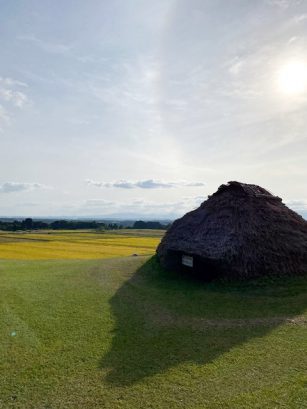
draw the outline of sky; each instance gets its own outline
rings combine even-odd
[[[231,180],[259,184],[282,198],[287,205],[307,217],[307,116],[307,0],[287,0],[100,0],[0,0],[0,216],[59,217],[114,217],[173,218],[195,208],[222,184]]]

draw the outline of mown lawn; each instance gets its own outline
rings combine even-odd
[[[0,266],[0,408],[40,409],[83,408],[260,408],[307,408],[307,277],[288,280],[263,280],[248,284],[238,283],[214,283],[206,284],[162,270],[155,259],[147,256],[84,260],[1,260]]]

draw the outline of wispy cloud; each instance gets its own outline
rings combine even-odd
[[[100,188],[109,188],[130,189],[137,189],[135,188],[144,189],[163,189],[168,188],[191,187],[201,187],[206,185],[202,182],[188,182],[186,181],[172,182],[149,179],[148,180],[132,181],[122,180],[111,182],[102,182],[90,180],[86,180],[86,183],[91,186],[94,186]]]
[[[266,0],[267,4],[272,5],[270,6],[275,6],[284,10],[288,9],[289,7],[297,5],[301,3],[301,0]]]
[[[23,89],[29,86],[24,82],[20,81],[7,77],[0,77],[0,100],[7,103],[11,103],[14,107],[22,108],[29,100],[27,96],[24,91],[20,91],[19,88],[22,87]]]
[[[236,56],[227,63],[228,67],[228,70],[231,75],[236,76],[240,73],[244,64],[244,59],[240,58],[241,57]]]
[[[121,217],[130,217],[134,218],[138,217],[151,218],[157,217],[158,218],[164,217],[169,218],[178,217],[189,211],[190,211],[198,207],[205,199],[205,197],[199,196],[195,197],[191,196],[181,198],[181,200],[155,202],[141,198],[130,201],[111,201],[100,199],[90,199],[81,203],[77,204],[69,209],[70,212],[84,215]]]
[[[44,185],[39,183],[30,183],[10,182],[5,182],[1,184],[0,185],[0,193],[12,193],[16,192],[29,191],[39,189],[44,189],[48,187]]]
[[[307,13],[306,13],[299,15],[295,17],[295,22],[298,23],[304,22],[307,18]]]
[[[65,54],[71,50],[72,46],[66,44],[47,41],[39,38],[34,35],[30,34],[28,35],[22,35],[17,37],[18,40],[26,42],[31,43],[39,48],[44,51],[51,54]]]
[[[24,82],[7,77],[0,77],[0,130],[10,123],[12,115],[12,109],[17,108],[22,109],[29,101],[28,97],[24,91],[25,88],[28,88],[28,85]],[[23,88],[21,92],[19,88]]]
[[[100,207],[106,207],[115,206],[117,202],[111,201],[100,199],[88,199],[84,204],[85,207],[93,208]]]
[[[28,101],[28,97],[22,92],[11,89],[0,88],[0,98],[4,100],[5,101],[10,102],[15,106],[19,108],[22,108],[24,104]]]
[[[198,207],[205,199],[204,197],[198,197],[185,197],[180,200],[176,201],[168,201],[154,202],[146,200],[135,200],[130,203],[118,203],[118,205],[122,211],[129,210],[129,211],[138,212],[141,214],[178,214],[183,214],[188,211],[192,210]]]
[[[26,83],[25,82],[10,78],[11,77],[1,77],[0,75],[0,84],[1,84],[8,87],[17,86],[28,88],[28,84]]]

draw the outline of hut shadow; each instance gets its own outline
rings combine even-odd
[[[259,281],[252,283],[224,283],[218,282],[204,283],[189,277],[182,276],[163,270],[154,256],[142,265],[130,279],[115,293],[110,302],[116,324],[110,349],[101,360],[101,367],[107,370],[106,379],[108,383],[119,386],[130,385],[143,379],[161,373],[186,362],[202,365],[212,362],[235,347],[242,345],[251,339],[264,336],[281,324],[288,322],[291,326],[291,319],[303,313],[307,306],[306,292],[307,288],[307,278],[294,278],[290,286],[284,281]]]

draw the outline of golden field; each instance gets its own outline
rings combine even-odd
[[[27,260],[77,259],[93,259],[108,258],[133,255],[131,254],[146,255],[153,254],[164,232],[158,231],[148,232],[149,236],[144,231],[124,230],[119,232],[110,233],[87,231],[60,231],[26,232],[0,232],[0,259]]]

